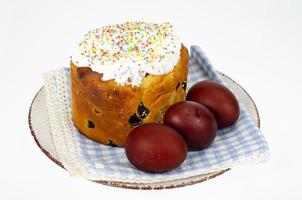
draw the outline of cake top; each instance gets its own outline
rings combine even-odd
[[[138,22],[125,22],[127,23],[106,26],[89,31],[79,43],[77,47],[77,53],[72,57],[72,61],[78,66],[89,66],[93,70],[103,74],[102,80],[115,80],[118,84],[138,86],[146,74],[164,74],[172,71],[180,56],[180,51],[181,43],[179,37],[175,35],[171,24],[166,22],[161,24]]]

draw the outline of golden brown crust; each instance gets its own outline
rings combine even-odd
[[[185,90],[182,86],[186,81],[188,73],[188,51],[182,44],[180,59],[172,72],[162,75],[148,75],[144,78],[140,87],[127,85],[121,86],[112,80],[108,81],[102,81],[100,73],[92,71],[90,67],[78,67],[71,63],[71,78],[72,110],[72,118],[75,125],[80,131],[84,135],[93,140],[105,144],[115,144],[119,146],[124,146],[128,135],[133,128],[139,123],[158,122],[162,122],[162,116],[167,107],[177,102],[185,100]]]

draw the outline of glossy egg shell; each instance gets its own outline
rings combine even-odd
[[[174,128],[184,137],[187,143],[190,150],[201,150],[207,148],[213,141],[216,136],[217,128],[216,122],[214,116],[207,108],[200,104],[195,102],[189,101],[179,102],[179,103],[175,104],[168,108],[164,115],[164,124],[165,124]]]
[[[169,171],[179,166],[185,160],[187,153],[187,147],[185,142],[181,135],[177,131],[170,127],[160,124],[152,123],[148,123],[137,127],[130,133],[127,139],[125,150],[128,160],[137,168],[145,172],[158,173]]]
[[[213,113],[215,117],[217,122],[218,128],[223,128],[231,125],[235,123],[239,117],[240,111],[239,105],[237,100],[233,93],[226,87],[216,82],[207,80],[208,81],[201,81],[193,85],[190,89],[187,95],[187,100],[197,102],[205,106]]]

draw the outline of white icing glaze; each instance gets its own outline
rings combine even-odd
[[[172,26],[168,23],[158,24],[139,22],[127,22],[127,23],[111,26],[107,26],[89,31],[84,38],[79,44],[76,49],[76,53],[72,57],[73,63],[80,67],[83,66],[88,66],[92,68],[92,70],[103,74],[102,80],[114,80],[121,85],[125,85],[139,86],[146,73],[158,75],[171,72],[179,61],[181,44],[180,40],[173,32]]]

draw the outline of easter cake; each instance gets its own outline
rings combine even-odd
[[[126,140],[129,133],[136,127],[141,124],[155,122],[162,122],[164,113],[168,107],[185,99],[185,94],[188,71],[188,61],[189,57],[187,49],[181,42],[178,36],[174,34],[173,27],[168,23],[159,24],[140,22],[125,22],[127,23],[106,26],[89,31],[78,44],[75,52],[71,59],[70,65],[71,69],[70,78],[71,82],[72,118],[74,124],[82,134],[91,139],[100,143],[115,146],[125,146]]]

